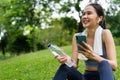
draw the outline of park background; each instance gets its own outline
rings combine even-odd
[[[120,80],[120,64],[120,54],[119,56],[120,50],[120,1],[118,0],[104,0],[104,3],[102,3],[102,0],[0,0],[0,80],[51,80],[60,64],[55,60],[53,56],[48,49],[47,46],[48,43],[52,43],[57,45],[64,49],[64,51],[70,55],[71,56],[72,51],[71,47],[71,43],[72,39],[74,33],[79,32],[83,30],[83,27],[81,27],[81,23],[80,21],[83,7],[89,2],[96,2],[102,5],[105,10],[106,20],[107,24],[106,24],[108,29],[110,29],[113,35],[116,47],[118,64],[118,69],[114,72],[116,80]],[[78,69],[79,71],[84,72],[84,63],[85,62],[81,61]]]

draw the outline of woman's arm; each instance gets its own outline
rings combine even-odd
[[[75,36],[76,34],[73,36],[72,43],[72,57],[75,61],[74,67],[77,68],[78,66],[78,51],[77,47],[76,40]]]
[[[78,56],[77,58],[78,54],[77,46],[75,36],[74,34],[72,41],[72,58],[74,61],[74,65],[73,62],[72,62],[70,57],[68,57],[68,56],[65,52],[63,55],[59,56],[55,56],[56,59],[62,64],[64,64],[66,62],[69,64],[73,64],[73,65],[76,69],[78,65]]]
[[[103,36],[103,40],[105,44],[106,48],[107,56],[108,61],[112,67],[114,71],[115,70],[117,69],[117,65],[116,54],[115,46],[113,38],[111,33],[110,30],[106,29],[105,31],[104,29]]]

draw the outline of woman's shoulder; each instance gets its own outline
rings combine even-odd
[[[104,37],[105,36],[112,35],[110,30],[108,29],[104,29],[103,32]]]
[[[103,35],[103,40],[108,40],[112,38],[112,34],[110,30],[109,29],[105,29],[104,28],[103,33],[102,37]]]

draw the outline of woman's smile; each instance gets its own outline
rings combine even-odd
[[[88,19],[84,19],[83,22],[83,24],[85,24],[89,23],[89,20]]]
[[[82,22],[84,27],[88,26],[90,22],[90,20],[88,19],[83,19]]]

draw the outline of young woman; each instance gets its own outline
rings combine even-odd
[[[72,46],[72,59],[74,60],[74,64],[72,65],[74,66],[70,67],[67,66],[63,63],[67,62],[71,64],[73,63],[67,56],[63,54],[61,57],[56,56],[56,59],[62,64],[59,68],[54,77],[53,80],[67,80],[65,79],[72,80],[114,80],[113,71],[114,70],[118,69],[117,68],[116,54],[114,42],[111,32],[107,29],[106,30],[105,22],[105,18],[103,9],[99,4],[95,3],[90,3],[92,4],[88,4],[83,11],[82,20],[82,24],[86,31],[87,37],[87,42],[82,41],[83,45],[77,45],[76,40],[76,33],[73,37]],[[101,56],[97,54],[96,55],[97,51],[96,53],[93,48],[95,45],[94,46],[96,30],[98,29],[98,27],[103,29],[102,32],[102,56]],[[76,69],[78,65],[78,54],[81,53],[86,57],[89,59],[86,61],[85,62],[85,70],[84,74],[82,74]],[[80,51],[79,51],[77,47],[78,46],[84,50]]]

